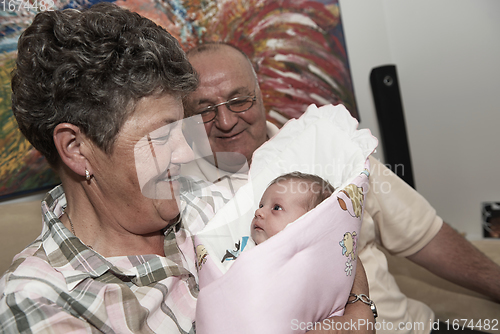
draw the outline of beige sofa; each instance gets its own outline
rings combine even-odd
[[[10,204],[0,204],[0,273],[3,273],[9,267],[13,257],[33,241],[40,235],[42,228],[41,206],[39,201],[26,202]]]
[[[500,304],[494,302],[483,296],[448,282],[432,274],[404,258],[398,258],[388,255],[388,261],[389,269],[394,275],[402,291],[411,298],[421,300],[431,307],[435,312],[437,317],[443,321],[449,320],[450,324],[455,319],[464,319],[473,320],[475,324],[480,320],[491,320],[496,319],[500,322]],[[13,257],[40,234],[42,226],[40,208],[40,201],[34,201],[21,203],[0,205],[0,272],[2,273],[8,268]],[[473,242],[477,247],[500,265],[500,239],[496,240],[484,240]],[[500,276],[495,281],[500,285]],[[499,334],[500,330],[494,331],[487,331]]]
[[[405,258],[396,257],[388,255],[388,263],[390,272],[393,274],[402,292],[409,297],[423,302],[431,307],[434,311],[437,318],[444,322],[449,321],[450,327],[453,323],[453,320],[458,319],[458,324],[463,325],[462,319],[467,319],[468,324],[472,319],[474,324],[496,321],[497,325],[495,330],[486,330],[482,329],[482,331],[492,333],[500,333],[500,304],[493,301],[487,297],[449,282],[433,274]],[[500,265],[500,239],[484,239],[486,240],[471,241],[475,246],[489,257],[495,262]],[[500,276],[494,278],[496,284],[500,284]]]

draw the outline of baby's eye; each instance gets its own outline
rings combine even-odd
[[[259,208],[262,208],[263,206],[263,204],[259,204]]]
[[[281,206],[277,204],[275,204],[273,208],[273,210],[282,210]]]

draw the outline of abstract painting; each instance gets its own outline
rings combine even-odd
[[[338,0],[118,0],[112,2],[148,17],[172,33],[185,49],[207,41],[221,41],[233,44],[247,54],[256,68],[267,112],[267,119],[280,127],[289,119],[299,117],[310,104],[344,104],[354,117],[359,118],[356,106],[347,55]],[[0,198],[45,188],[59,182],[57,177],[48,166],[43,158],[24,138],[19,132],[10,107],[10,73],[13,68],[16,54],[16,44],[20,34],[31,22],[38,10],[28,8],[4,7],[0,6]],[[44,0],[47,9],[86,8],[99,1],[91,0]],[[7,5],[21,0],[4,0]]]

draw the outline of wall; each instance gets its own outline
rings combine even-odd
[[[369,127],[376,136],[379,132],[369,82],[369,73],[373,67],[391,63],[397,66],[414,169],[416,187],[429,201],[444,219],[470,239],[481,239],[481,201],[500,201],[500,179],[497,175],[500,162],[500,154],[498,154],[500,114],[498,103],[500,90],[500,0],[441,0],[437,2],[428,0],[412,1],[390,0],[339,0],[356,95],[361,117],[361,127]],[[376,157],[383,157],[380,148]]]

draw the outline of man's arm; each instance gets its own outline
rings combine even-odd
[[[360,301],[351,304],[350,303],[346,304],[344,315],[333,317],[326,319],[322,322],[322,326],[317,326],[317,330],[308,331],[309,334],[327,334],[340,333],[345,334],[355,332],[361,334],[375,334],[375,321],[373,313],[371,310],[370,306]],[[363,266],[358,256],[356,269],[356,273],[351,292],[358,295],[363,294],[369,296],[369,289],[366,274]]]
[[[439,276],[454,283],[483,294],[500,302],[500,284],[497,283],[500,276],[500,267],[476,248],[447,224],[443,223],[441,229],[431,241],[418,252],[407,257],[412,261]]]

